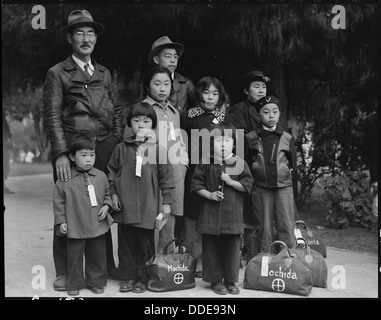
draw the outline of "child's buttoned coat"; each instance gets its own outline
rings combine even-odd
[[[196,229],[200,233],[213,235],[228,234],[242,234],[244,226],[243,223],[243,198],[244,192],[241,192],[227,185],[221,178],[221,173],[224,172],[230,175],[231,179],[238,181],[242,184],[248,194],[252,191],[253,179],[248,166],[246,162],[235,155],[221,163],[214,163],[214,159],[210,157],[210,164],[206,164],[206,158],[202,159],[201,163],[197,165],[191,183],[191,193],[198,190],[205,189],[211,192],[218,191],[223,191],[224,195],[224,199],[219,202],[201,198],[201,209],[198,217]],[[228,168],[237,170],[237,174],[229,174]]]

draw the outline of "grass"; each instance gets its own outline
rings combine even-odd
[[[378,254],[378,236],[376,222],[372,230],[359,227],[354,227],[346,229],[335,229],[329,228],[325,218],[326,217],[326,213],[329,209],[329,204],[324,203],[318,189],[304,206],[298,210],[298,219],[303,220],[311,231],[322,239],[328,247],[329,246],[353,251],[364,252],[369,252]],[[11,168],[10,177],[15,176],[38,174],[52,173],[52,167],[50,162],[46,162],[44,163],[12,163]]]
[[[329,209],[329,204],[324,204],[321,198],[314,198],[309,200],[303,207],[299,209],[299,219],[304,221],[308,227],[313,233],[321,238],[327,246],[359,252],[368,252],[378,254],[378,234],[376,222],[374,224],[371,229],[367,229],[360,227],[352,227],[345,229],[336,229],[330,228],[326,220],[326,214]]]

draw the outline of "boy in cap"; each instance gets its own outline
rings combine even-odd
[[[273,222],[275,224],[279,240],[283,241],[291,248],[295,240],[293,231],[294,223],[295,204],[294,200],[292,182],[292,176],[296,171],[296,152],[293,137],[288,133],[283,130],[279,123],[280,111],[280,101],[276,97],[270,96],[265,96],[258,100],[255,105],[257,111],[259,116],[260,124],[255,132],[253,132],[250,141],[250,147],[253,151],[253,163],[251,169],[254,180],[254,186],[252,192],[252,201],[254,213],[260,218],[263,230],[261,248],[261,252],[268,252],[270,244],[274,241],[273,236]]]
[[[168,68],[171,72],[173,83],[173,89],[169,98],[170,104],[180,112],[181,128],[185,129],[187,111],[193,100],[194,86],[193,82],[188,78],[183,76],[175,71],[178,65],[179,60],[183,54],[184,50],[184,46],[182,44],[171,41],[168,36],[163,36],[156,40],[153,44],[147,58],[148,62],[152,65],[157,65]]]
[[[52,151],[51,155],[52,159],[54,183],[58,179],[65,183],[72,179],[68,148],[75,134],[80,133],[92,137],[96,142],[96,158],[94,167],[105,172],[107,168],[107,164],[112,152],[117,144],[122,140],[123,131],[120,111],[121,107],[112,94],[111,85],[111,76],[108,69],[94,61],[91,57],[99,36],[104,32],[104,25],[94,21],[90,13],[86,10],[73,10],[68,17],[68,24],[61,31],[61,36],[71,45],[72,53],[67,59],[57,64],[48,70],[44,86],[43,102],[44,106],[44,127],[49,137]],[[53,254],[56,273],[56,278],[53,284],[54,291],[67,291],[67,250],[66,239],[58,236],[55,228],[53,240]],[[113,255],[113,247],[110,229],[107,233],[107,269],[108,277],[118,278]]]

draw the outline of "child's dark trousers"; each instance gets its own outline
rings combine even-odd
[[[99,288],[106,286],[107,282],[107,271],[106,248],[106,233],[98,237],[86,239],[77,239],[67,238],[68,258],[68,277],[67,284],[68,290],[79,290],[87,286],[93,286]],[[83,259],[85,256],[85,275],[84,277],[83,263]]]
[[[240,235],[230,234],[214,235],[202,234],[202,259],[203,281],[212,283],[224,281],[232,283],[237,283],[239,278],[240,258]]]

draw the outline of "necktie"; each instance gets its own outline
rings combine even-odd
[[[90,68],[88,64],[85,64],[84,69],[85,69],[85,73],[88,80],[92,79],[91,78],[91,75],[89,71],[89,67]]]

